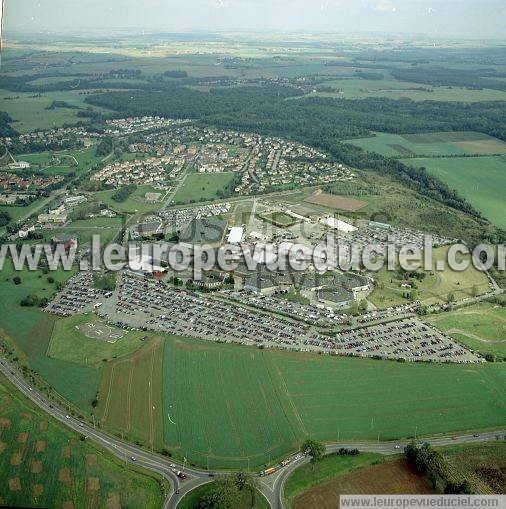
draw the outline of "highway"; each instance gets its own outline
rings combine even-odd
[[[170,482],[171,490],[164,503],[164,509],[175,509],[183,496],[198,486],[212,481],[214,475],[232,473],[223,471],[217,472],[210,472],[193,468],[188,468],[176,462],[121,440],[101,430],[75,418],[49,400],[36,389],[29,385],[11,364],[5,358],[0,358],[0,372],[25,396],[33,402],[41,409],[66,426],[106,449],[122,461],[142,467],[160,475]],[[293,454],[287,466],[281,468],[270,476],[259,478],[259,489],[273,509],[285,509],[283,498],[285,481],[293,470],[310,460],[299,454]],[[334,443],[326,446],[326,453],[330,454],[341,448],[356,448],[364,452],[373,452],[388,455],[401,453],[408,440],[394,442],[370,442]],[[495,440],[499,437],[503,440],[506,429],[475,434],[468,434],[449,437],[424,438],[419,440],[437,446],[450,445]],[[181,481],[172,469],[183,471],[188,478]]]

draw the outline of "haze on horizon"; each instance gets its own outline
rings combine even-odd
[[[292,31],[349,33],[366,32],[390,34],[424,34],[439,38],[485,38],[506,39],[506,2],[502,0],[184,0],[120,0],[5,0],[4,30],[34,33],[46,31],[70,33],[82,33],[127,28],[136,33],[140,31],[178,32],[195,31]]]

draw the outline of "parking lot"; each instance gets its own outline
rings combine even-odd
[[[376,356],[388,359],[402,359],[412,361],[459,362],[479,362],[479,358],[447,336],[436,329],[419,321],[415,317],[399,321],[352,329],[337,333],[334,339],[327,338],[323,344],[317,340],[309,340],[308,345],[324,347],[338,354],[372,357]]]
[[[46,307],[45,311],[61,316],[71,316],[79,312],[89,311],[93,309],[95,305],[100,304],[106,299],[112,296],[112,293],[93,288],[93,274],[90,272],[79,272],[70,279],[65,286]]]
[[[480,358],[441,332],[412,317],[392,315],[387,323],[362,323],[336,333],[330,331],[334,326],[343,324],[344,316],[313,307],[269,297],[260,297],[243,293],[233,293],[225,298],[174,287],[167,283],[123,272],[118,278],[117,289],[112,293],[92,289],[93,280],[90,273],[81,273],[73,277],[67,285],[47,307],[47,311],[65,316],[92,310],[112,324],[125,329],[137,329],[157,331],[194,338],[262,346],[266,348],[286,348],[294,350],[320,352],[333,355],[372,357],[410,361],[453,362],[481,362]],[[318,331],[326,328],[330,329],[326,335]],[[369,316],[373,320],[378,320],[379,316]]]

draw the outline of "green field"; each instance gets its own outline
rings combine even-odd
[[[271,212],[259,214],[258,213],[258,217],[270,223],[280,227],[287,227],[293,225],[297,220],[287,214],[283,212],[277,211],[273,211],[275,212]]]
[[[506,215],[504,211],[504,189],[506,189],[506,156],[497,156],[496,157],[456,158],[417,158],[403,160],[406,164],[417,167],[424,167],[433,175],[437,177],[459,192],[464,197],[491,222],[502,228],[506,228]]]
[[[373,465],[378,464],[384,461],[384,455],[373,453],[362,453],[355,456],[350,456],[330,455],[326,456],[313,468],[311,464],[306,464],[299,467],[288,477],[285,484],[284,495],[289,507],[291,506],[291,502],[296,495],[313,487],[331,480],[336,477],[360,468]]]
[[[199,174],[189,174],[181,188],[179,189],[174,198],[174,203],[188,203],[194,201],[204,201],[218,199],[217,192],[224,189],[234,178],[236,174],[232,172],[225,172],[221,173]]]
[[[46,92],[40,95],[28,92],[15,92],[4,90],[0,90],[0,100],[2,104],[2,110],[7,112],[15,121],[13,124],[13,128],[22,133],[29,132],[39,129],[47,130],[58,127],[62,127],[65,124],[75,124],[83,119],[77,116],[79,109],[60,108],[50,109],[45,109],[56,100],[65,102],[83,109],[90,106],[84,102],[86,95],[78,93],[81,91],[66,91]],[[106,111],[99,108],[94,108],[99,111]]]
[[[337,79],[323,82],[323,86],[335,88],[335,92],[318,92],[314,95],[325,97],[352,99],[362,99],[370,97],[383,97],[393,99],[409,98],[415,101],[462,101],[467,102],[505,100],[506,93],[502,91],[489,89],[474,90],[458,87],[434,87],[417,83],[404,82],[387,77],[381,80],[371,80],[356,78]]]
[[[54,327],[47,354],[49,357],[71,362],[93,366],[115,358],[119,358],[136,351],[143,345],[143,341],[153,336],[142,331],[124,331],[113,326],[111,330],[124,335],[114,343],[110,343],[104,340],[87,337],[83,330],[78,328],[90,324],[100,324],[105,323],[94,314],[88,313],[57,320]]]
[[[92,240],[93,235],[100,235],[100,240],[103,245],[112,240],[124,225],[122,217],[96,217],[91,219],[73,221],[69,226],[57,227],[41,230],[41,232],[44,236],[45,241],[48,242],[54,237],[68,236],[76,238],[80,245],[90,245]]]
[[[250,466],[267,464],[297,448],[306,436],[325,441],[340,440],[387,440],[420,435],[502,426],[506,414],[503,395],[506,382],[505,372],[500,364],[475,365],[471,366],[410,364],[360,359],[336,358],[298,353],[270,352],[250,348],[178,339],[166,340],[163,383],[165,441],[169,450],[186,455],[190,461],[204,465],[240,468]]]
[[[397,157],[412,157],[417,155],[430,157],[435,156],[452,156],[478,154],[478,155],[497,154],[506,154],[506,143],[482,133],[469,131],[470,132],[447,132],[412,134],[403,134],[377,133],[372,137],[349,140],[348,142],[369,151],[376,152],[386,156]]]
[[[0,376],[0,505],[39,507],[66,507],[71,502],[74,507],[136,507],[159,508],[163,503],[163,497],[158,480],[151,474],[124,464],[100,448],[86,441],[81,441],[78,434],[69,430],[45,414],[20,394],[4,378]]]
[[[31,165],[31,169],[44,172],[44,174],[51,175],[57,174],[62,175],[67,175],[71,173],[79,175],[87,171],[99,162],[100,158],[97,158],[94,147],[78,150],[68,150],[57,152],[42,152],[30,154],[25,154],[16,156],[16,160],[29,162]],[[55,159],[53,162],[53,156]]]
[[[159,451],[165,448],[178,457],[186,456],[190,462],[212,468],[255,468],[272,463],[299,447],[302,440],[309,436],[322,441],[346,440],[392,440],[404,437],[429,435],[502,426],[506,414],[503,395],[506,386],[506,374],[500,363],[480,365],[447,365],[406,363],[334,357],[266,350],[171,337],[154,337],[133,353],[117,352],[118,358],[86,367],[86,357],[93,354],[95,360],[112,354],[107,347],[73,352],[74,334],[60,334],[58,350],[66,360],[46,357],[50,339],[64,330],[57,319],[33,310],[25,310],[14,305],[22,289],[6,283],[0,284],[0,290],[10,289],[1,295],[0,324],[2,339],[17,347],[29,364],[62,395],[88,415],[92,410],[91,403],[98,391],[97,417],[104,428]]]
[[[4,205],[0,205],[0,211],[7,212],[10,216],[12,221],[17,221],[19,218],[30,215],[33,211],[43,204],[45,198],[40,198],[35,200],[27,206],[18,206]]]
[[[116,189],[107,190],[94,193],[94,197],[95,201],[101,201],[107,205],[110,208],[120,213],[144,213],[155,212],[159,210],[162,204],[160,202],[150,203],[145,200],[145,194],[149,192],[155,192],[152,186],[147,185],[137,186],[135,191],[123,202],[118,202],[112,199],[112,195],[116,192]]]
[[[491,353],[502,358],[506,358],[506,308],[489,303],[484,302],[472,306],[459,309],[455,311],[434,315],[426,319],[440,329],[474,350],[481,352],[482,354]]]
[[[162,338],[158,336],[149,341],[143,348],[131,355],[106,363],[104,367],[99,389],[98,405],[96,412],[101,425],[112,431],[120,432],[132,440],[147,446],[162,448],[163,444],[162,368],[163,356],[163,343]]]
[[[21,307],[19,303],[24,297],[34,294],[40,297],[51,297],[55,290],[55,285],[47,282],[47,277],[51,276],[57,281],[65,281],[74,273],[60,272],[44,274],[40,271],[24,271],[19,274],[22,281],[20,285],[14,285],[12,277],[18,274],[6,263],[0,274],[0,339],[16,352],[23,364],[27,364],[33,369],[62,396],[84,407],[88,406],[94,397],[98,388],[100,373],[99,369],[75,364],[57,359],[49,359],[46,354],[56,319],[49,315],[41,312],[36,308]],[[72,384],[67,383],[69,379],[73,380]]]

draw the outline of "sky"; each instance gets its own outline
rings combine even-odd
[[[47,31],[72,33],[129,28],[137,33],[142,30],[161,32],[222,31],[285,31],[359,33],[363,32],[393,34],[425,34],[436,37],[483,38],[493,38],[506,39],[506,0],[5,0],[4,29],[36,33]]]

